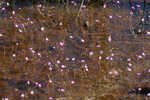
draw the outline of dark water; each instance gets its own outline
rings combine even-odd
[[[115,9],[117,9],[119,11],[125,12],[128,14],[125,16],[132,16],[132,21],[133,20],[137,20],[135,21],[137,22],[131,23],[133,30],[130,30],[129,27],[124,27],[123,31],[122,29],[121,32],[122,33],[123,33],[130,36],[126,36],[129,38],[133,36],[131,36],[132,32],[134,34],[143,34],[143,33],[145,34],[150,31],[150,5],[149,1],[145,0],[148,2],[144,2],[144,0],[139,1],[135,0],[130,0],[132,1],[125,0],[127,1],[112,2],[108,2],[107,4],[110,8]],[[121,20],[121,17],[119,22],[118,22],[114,19],[112,19],[112,23],[116,24],[120,24]],[[113,30],[111,31],[114,31],[114,34],[117,32]],[[116,36],[113,37],[116,38]],[[129,39],[132,40],[134,39]],[[131,14],[132,12],[132,15]]]
[[[57,4],[63,4],[68,2],[71,3],[73,1],[77,3],[81,3],[81,0],[63,0],[65,1],[61,0],[44,0],[46,1],[42,0],[44,1],[36,0],[15,0],[8,2],[13,6],[19,8],[25,6],[31,6],[35,4],[42,4],[46,5]],[[84,1],[87,2],[87,0]]]

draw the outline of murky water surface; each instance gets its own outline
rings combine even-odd
[[[20,1],[14,8],[9,7],[9,3],[1,3],[0,8],[0,100],[75,100],[141,100],[149,98],[150,87],[149,83],[150,69],[150,14],[150,2],[146,0],[146,2],[138,0],[113,0],[110,2],[105,2],[103,7],[99,8],[84,5],[80,13],[79,11],[80,3],[75,1],[70,1],[69,9],[64,8],[64,5],[62,6],[55,4],[55,7],[46,7],[39,4],[33,7],[31,2],[27,2],[28,7],[22,6]],[[80,17],[77,17],[78,13]]]

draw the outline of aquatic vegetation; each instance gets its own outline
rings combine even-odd
[[[150,73],[149,64],[149,30],[146,29],[147,34],[138,35],[131,32],[135,29],[134,25],[138,23],[139,19],[146,23],[148,19],[146,14],[143,21],[140,16],[135,16],[136,11],[131,14],[130,10],[118,9],[109,7],[108,3],[100,8],[89,6],[81,7],[80,14],[79,13],[79,8],[74,7],[74,3],[68,10],[67,8],[50,7],[43,5],[35,5],[31,7],[16,8],[8,9],[1,6],[1,13],[5,12],[8,15],[0,18],[0,91],[0,99],[5,100],[17,100],[21,99],[30,100],[103,100],[141,100],[148,98],[149,88],[149,71]],[[113,4],[120,5],[121,1]]]

